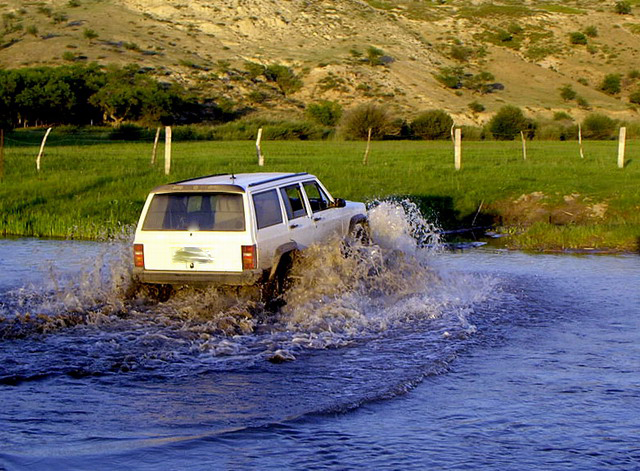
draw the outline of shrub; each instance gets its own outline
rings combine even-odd
[[[629,102],[631,103],[640,105],[640,89],[639,89],[634,92],[630,94],[629,98]]]
[[[631,69],[627,74],[627,76],[628,78],[633,80],[640,79],[640,70],[636,69]]]
[[[266,67],[264,74],[268,81],[275,82],[278,87],[285,96],[286,96],[299,90],[303,84],[301,79],[288,67],[276,64]]]
[[[385,52],[380,49],[373,46],[370,46],[367,50],[367,56],[366,54],[367,62],[372,66],[383,65],[382,56],[383,58]]]
[[[573,121],[573,119],[567,112],[561,111],[559,112],[555,112],[553,118],[554,121]]]
[[[590,103],[584,98],[580,96],[577,96],[576,98],[576,102],[580,108],[585,109],[591,109]]]
[[[588,41],[586,35],[581,32],[573,32],[569,34],[570,43],[576,45],[586,45]]]
[[[631,5],[629,1],[617,1],[615,5],[614,9],[616,13],[625,15],[627,14],[631,14]]]
[[[449,114],[442,110],[430,110],[420,114],[411,124],[411,129],[413,134],[418,137],[429,140],[440,139],[448,139],[454,122]]]
[[[372,130],[372,138],[376,139],[380,139],[390,132],[392,128],[392,120],[385,108],[372,103],[360,105],[348,111],[343,117],[341,123],[342,134],[348,139],[366,139],[368,134],[368,129]]]
[[[604,78],[599,88],[603,92],[610,95],[615,95],[621,92],[621,76],[618,74],[607,74]]]
[[[584,33],[587,36],[591,38],[594,38],[598,36],[598,32],[597,27],[592,25],[585,28]]]
[[[565,101],[569,101],[573,100],[577,97],[577,93],[572,87],[570,84],[565,85],[559,89],[561,98]]]
[[[465,75],[464,69],[461,67],[444,67],[439,70],[439,73],[434,76],[437,80],[448,88],[456,89],[461,88],[462,84],[462,80],[464,79]]]
[[[305,111],[305,115],[314,122],[327,126],[336,126],[342,116],[343,110],[342,106],[339,103],[331,101],[322,101],[308,105]]]
[[[486,107],[477,101],[472,101],[468,106],[471,111],[475,113],[479,113],[485,111]]]
[[[603,114],[594,113],[587,116],[582,123],[582,130],[584,138],[601,140],[614,138],[614,134],[617,123],[616,121]]]
[[[84,28],[83,34],[84,38],[89,40],[90,41],[97,38],[98,37],[98,33],[93,30],[94,29],[87,28],[85,30]]]
[[[467,62],[473,54],[473,49],[460,45],[451,45],[450,57],[459,62]]]
[[[521,109],[515,106],[508,105],[501,108],[489,122],[489,129],[495,139],[500,140],[513,140],[516,135],[522,131],[533,129],[533,123],[525,117]]]

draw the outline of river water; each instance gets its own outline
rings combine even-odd
[[[270,312],[260,302],[232,292],[182,290],[167,303],[157,303],[131,291],[128,242],[96,243],[23,239],[0,241],[0,469],[13,470],[139,470],[361,469],[640,470],[640,259],[636,256],[532,255],[484,248],[455,253],[438,250],[430,239],[418,244],[406,234],[415,231],[399,208],[382,204],[371,218],[377,245],[345,251],[336,244],[311,250],[296,270],[296,282],[280,311]]]

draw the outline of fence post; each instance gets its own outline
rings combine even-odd
[[[367,145],[363,159],[363,165],[367,165],[368,164],[368,160],[370,149],[371,136],[372,132],[372,128],[369,128],[368,131]]]
[[[582,140],[581,124],[579,122],[578,126],[578,130],[579,150],[581,159],[584,159],[583,147]]]
[[[256,149],[258,160],[258,165],[262,167],[263,165],[264,167],[264,155],[262,154],[261,145],[261,141],[263,129],[259,128],[258,130],[256,142]]]
[[[618,168],[624,168],[625,153],[626,137],[626,127],[621,127],[619,132],[618,155]]]
[[[157,152],[157,148],[159,140],[161,129],[162,128],[158,127],[156,132],[152,153],[151,161],[151,165],[155,165],[156,161]]]
[[[44,150],[47,138],[50,133],[53,127],[49,127],[51,128],[48,128],[43,138],[38,155],[36,160],[36,164],[37,170],[39,173],[41,167],[40,162],[41,164],[41,158],[44,152]]]
[[[455,167],[456,171],[461,169],[461,159],[462,155],[461,140],[461,129],[456,127],[454,135],[454,159]]]
[[[171,147],[172,139],[172,135],[171,126],[167,126],[165,129],[165,175],[169,175],[171,166],[171,155],[172,151]]]
[[[522,143],[523,155],[523,160],[527,161],[527,152],[525,136],[523,131],[520,131]]]

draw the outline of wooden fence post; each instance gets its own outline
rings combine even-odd
[[[625,153],[626,137],[626,127],[621,127],[619,132],[618,155],[618,168],[624,168]]]
[[[165,175],[169,175],[171,167],[171,155],[172,151],[171,147],[172,139],[172,135],[171,126],[167,126],[165,129]]]
[[[36,161],[36,167],[38,172],[40,171],[41,165],[41,158],[44,152],[46,141],[53,127],[49,127],[51,128],[48,128],[43,138],[38,155]]]
[[[261,141],[263,129],[259,128],[258,130],[256,142],[256,149],[258,160],[258,165],[262,167],[263,165],[264,167],[264,155],[262,154],[261,145]]]
[[[461,170],[461,159],[462,155],[461,140],[461,129],[456,127],[454,135],[454,161],[456,170]]]
[[[523,160],[527,161],[527,155],[526,140],[523,131],[520,131],[522,143],[523,155]]]
[[[363,165],[367,165],[368,164],[368,160],[370,149],[371,136],[372,132],[372,128],[369,128],[368,131],[367,145],[363,159]]]
[[[156,132],[152,153],[151,161],[151,165],[155,165],[156,161],[157,152],[157,148],[159,140],[161,129],[162,128],[158,127]]]
[[[582,140],[581,124],[579,122],[578,126],[578,130],[579,150],[581,159],[584,159],[583,147]]]

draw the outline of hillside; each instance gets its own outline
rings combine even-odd
[[[459,123],[480,123],[503,104],[521,105],[531,116],[551,118],[556,111],[567,111],[576,119],[592,111],[604,111],[617,118],[637,119],[639,115],[628,96],[640,88],[640,0],[631,1],[630,14],[615,13],[615,0],[549,1],[537,0],[492,2],[481,0],[340,0],[216,0],[51,0],[33,1],[1,0],[3,14],[0,35],[0,67],[13,68],[94,61],[103,64],[140,64],[162,80],[178,82],[231,107],[246,107],[258,113],[300,113],[306,103],[323,99],[338,101],[346,107],[372,99],[386,104],[399,115],[408,118],[425,109],[442,108],[454,115]],[[252,76],[246,63],[287,65],[303,80],[302,88],[285,94],[272,83]],[[613,96],[598,89],[604,77],[612,72],[622,76],[622,90]],[[561,99],[559,88],[568,84],[583,101]],[[453,88],[447,88],[436,76],[458,76]],[[471,112],[469,103],[480,102],[487,110]],[[572,41],[570,33],[584,32]]]

